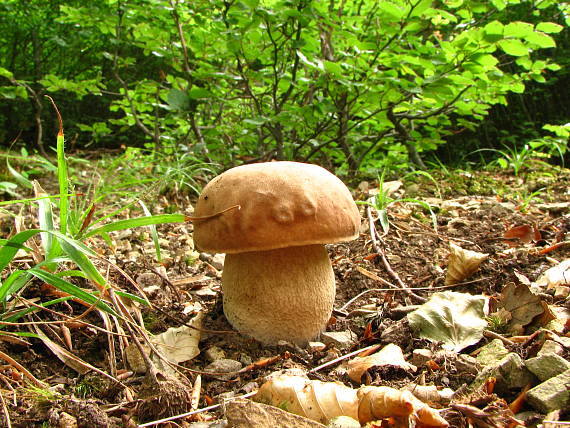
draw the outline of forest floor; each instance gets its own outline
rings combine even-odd
[[[112,233],[111,248],[102,240],[89,243],[103,257],[121,269],[106,269],[112,287],[137,294],[143,289],[153,308],[130,303],[129,310],[135,323],[141,324],[152,334],[187,325],[201,315],[201,332],[183,345],[192,358],[179,364],[188,381],[175,381],[171,392],[168,380],[174,375],[159,376],[159,384],[149,386],[148,363],[137,368],[132,356],[130,363],[125,355],[125,344],[134,343],[122,321],[105,318],[93,309],[82,318],[88,325],[42,324],[43,331],[59,348],[48,348],[45,341],[32,339],[23,342],[0,341],[0,351],[12,357],[20,366],[6,362],[0,367],[2,401],[0,409],[0,425],[13,427],[132,427],[193,409],[200,409],[255,391],[267,375],[280,370],[299,368],[309,378],[326,382],[335,381],[357,388],[360,384],[348,377],[345,355],[363,349],[376,352],[386,344],[398,344],[406,360],[417,367],[371,364],[362,379],[367,384],[403,388],[408,383],[435,385],[466,393],[456,395],[451,403],[443,401],[432,406],[444,409],[441,414],[452,427],[515,426],[524,419],[527,426],[536,426],[547,412],[520,400],[509,408],[527,385],[501,384],[500,378],[495,390],[488,380],[478,390],[466,390],[481,372],[482,362],[474,359],[482,353],[483,346],[498,338],[504,348],[492,352],[516,353],[523,361],[535,357],[547,340],[560,344],[558,353],[570,362],[570,278],[557,285],[543,286],[540,293],[529,293],[528,288],[548,269],[570,258],[570,171],[537,167],[536,172],[524,171],[518,177],[502,171],[434,175],[439,188],[432,181],[417,176],[416,181],[390,184],[394,190],[392,198],[414,198],[431,204],[437,223],[434,225],[428,211],[418,203],[394,202],[387,207],[390,229],[384,234],[374,209],[360,205],[364,219],[359,239],[352,242],[328,246],[337,282],[335,309],[326,331],[339,333],[302,348],[284,342],[270,347],[236,333],[224,318],[221,298],[221,258],[192,251],[192,224],[171,224],[158,226],[163,260],[158,264],[148,232],[144,228]],[[510,316],[490,318],[486,335],[459,350],[443,352],[442,343],[421,338],[411,329],[406,315],[436,292],[451,291],[486,297],[497,310],[509,299],[516,299],[504,293],[510,283],[517,288],[523,312],[533,312],[525,322],[512,323]],[[457,285],[444,285],[451,244],[489,255],[469,277],[459,278]],[[170,422],[171,426],[187,426],[200,420],[204,428],[226,418],[222,406]],[[173,203],[179,211],[191,215],[192,198],[173,194],[157,197],[153,213],[170,210]],[[29,319],[43,322],[61,320],[58,313],[74,316],[81,314],[85,308],[72,301],[42,312]],[[371,198],[378,183],[361,183],[355,186],[355,198],[362,201]],[[198,400],[192,408],[187,400],[177,401],[176,382],[182,382],[183,390],[199,392]],[[24,291],[28,301],[50,292],[39,281]],[[568,408],[548,414],[550,420],[569,420]],[[21,368],[43,382],[45,387],[29,384]],[[88,370],[81,363],[86,362],[102,372]],[[79,365],[67,355],[72,354],[83,360]],[[201,388],[194,388],[198,373],[201,377]],[[398,288],[403,285],[414,289],[410,293]],[[530,381],[529,388],[540,383],[536,379]],[[121,383],[100,373],[112,374]],[[21,331],[29,326],[12,327]]]

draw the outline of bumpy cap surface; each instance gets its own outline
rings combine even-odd
[[[204,251],[224,253],[236,253],[268,250],[296,246],[341,242],[356,239],[360,224],[360,214],[348,188],[335,176],[323,168],[310,164],[291,162],[268,162],[235,167],[214,178],[204,189],[196,204],[194,216],[212,218],[194,221],[194,240],[198,248]],[[231,209],[221,214],[215,215],[237,204],[241,209]]]

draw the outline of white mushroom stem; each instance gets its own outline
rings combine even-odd
[[[335,294],[335,284],[334,275],[326,248],[322,245],[310,245],[266,251],[226,254],[222,279],[224,312],[231,325],[241,332],[247,334],[264,343],[275,343],[280,340],[303,344],[314,338],[323,331],[331,315]]]

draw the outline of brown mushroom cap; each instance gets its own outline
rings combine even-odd
[[[287,247],[340,242],[354,239],[359,235],[360,215],[348,188],[335,176],[323,168],[310,164],[283,161],[246,165],[233,168],[213,179],[204,189],[198,200],[194,213],[194,217],[214,217],[194,222],[194,239],[197,246],[204,251],[231,253],[272,250]],[[219,215],[215,215],[238,204],[240,208],[231,209]]]

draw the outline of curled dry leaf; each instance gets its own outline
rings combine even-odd
[[[310,380],[299,376],[281,375],[275,377],[264,383],[254,398],[257,401],[277,406],[291,412],[325,424],[337,416],[347,416],[357,420],[362,424],[373,421],[392,418],[397,421],[398,427],[408,426],[411,419],[426,427],[448,427],[448,423],[440,416],[438,411],[430,407],[418,399],[409,391],[402,391],[388,387],[364,386],[357,390],[348,387],[338,382],[325,382]]]
[[[545,271],[536,282],[536,285],[545,286],[550,289],[559,286],[563,286],[570,287],[570,258],[563,261]]]
[[[348,375],[354,382],[361,382],[362,376],[366,371],[374,367],[384,366],[388,365],[397,367],[409,372],[414,372],[418,369],[413,365],[405,361],[403,353],[400,347],[394,344],[389,344],[376,353],[365,357],[357,357],[348,362]]]
[[[474,251],[464,249],[451,242],[450,244],[450,252],[445,282],[446,285],[452,285],[460,282],[472,275],[476,271],[477,271],[480,265],[488,256],[488,254],[481,253]]]

